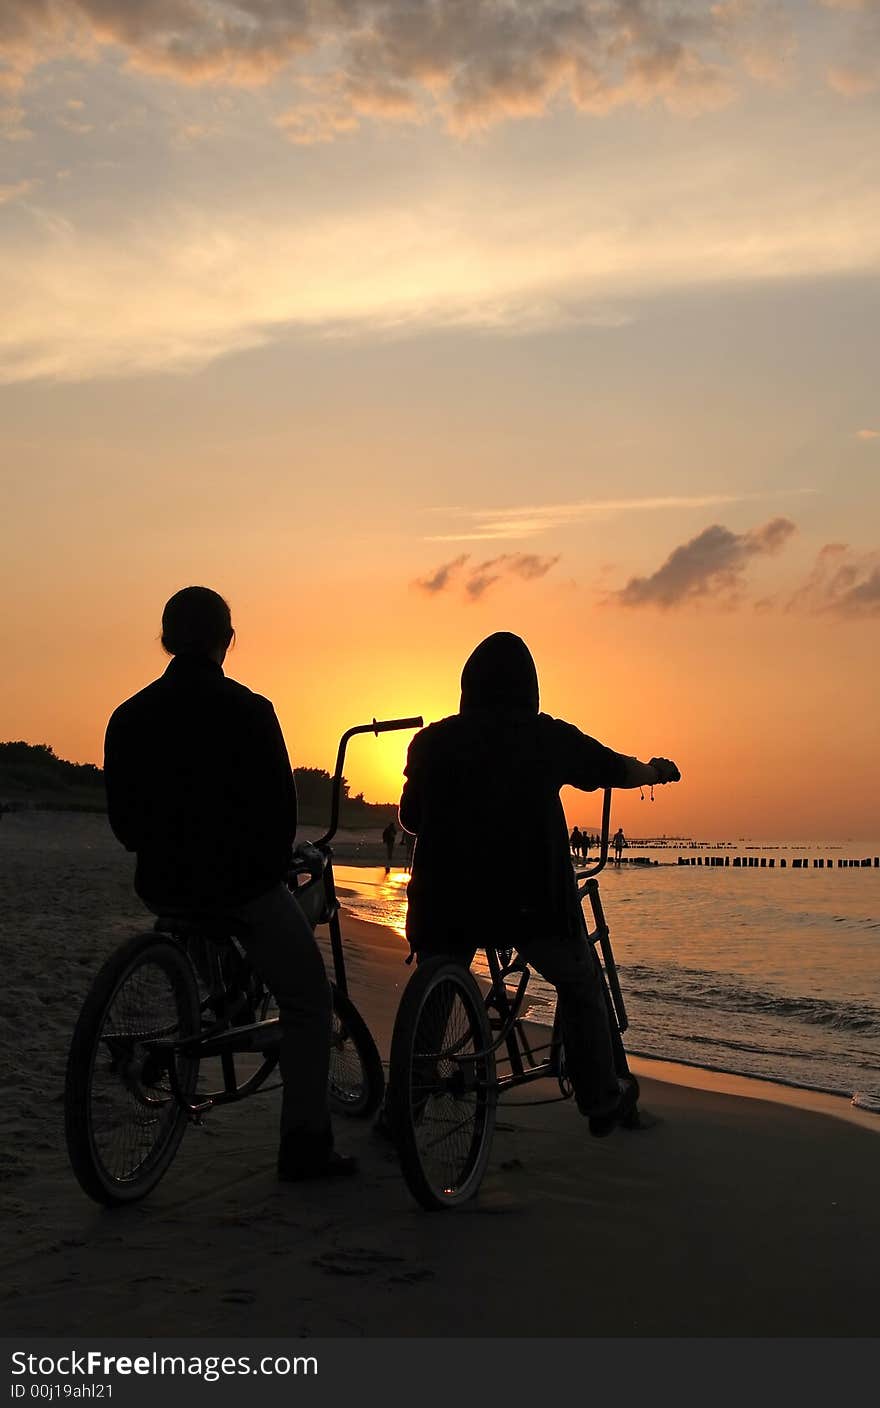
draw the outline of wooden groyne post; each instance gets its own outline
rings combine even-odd
[[[729,855],[700,857],[679,855],[677,862],[679,866],[688,866],[727,867],[731,865],[735,868],[775,868],[777,862],[775,857],[736,856],[731,860]],[[793,869],[805,870],[811,868],[832,870],[835,865],[833,858],[793,858],[790,863]],[[837,858],[837,868],[880,868],[880,856],[860,858]],[[779,858],[779,868],[786,868],[788,863],[787,858]]]

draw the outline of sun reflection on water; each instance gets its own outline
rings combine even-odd
[[[394,867],[387,869],[383,866],[361,867],[338,865],[334,867],[340,898],[346,908],[358,918],[386,926],[405,939],[406,933],[407,886],[411,875],[406,869]]]
[[[345,908],[359,919],[386,926],[402,938],[406,939],[407,886],[410,878],[409,870],[393,867],[387,871],[383,866],[365,867],[340,866],[334,866],[339,896]],[[537,975],[533,975],[529,990],[525,1015],[537,1021],[552,1024],[555,1004],[553,990]],[[489,967],[484,950],[478,950],[471,967],[479,977],[489,979]],[[511,977],[510,984],[515,987],[517,977]]]

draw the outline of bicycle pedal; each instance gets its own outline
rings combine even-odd
[[[187,1107],[187,1113],[188,1119],[191,1124],[195,1126],[203,1126],[205,1123],[205,1116],[213,1107],[213,1101],[210,1100],[200,1105]]]

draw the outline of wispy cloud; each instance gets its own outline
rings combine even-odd
[[[535,581],[545,576],[560,559],[558,555],[543,557],[533,554],[505,554],[473,564],[469,554],[464,554],[440,565],[425,577],[417,579],[414,585],[433,596],[461,583],[467,601],[476,602],[504,577],[512,577],[527,581]]]
[[[822,548],[806,581],[787,599],[786,610],[819,614],[830,614],[841,617],[858,617],[880,615],[880,551],[856,552],[844,543],[829,543]]]
[[[441,198],[439,209],[431,200],[354,208],[344,221],[334,211],[294,211],[282,186],[267,192],[261,209],[252,211],[246,198],[224,207],[185,205],[168,192],[138,214],[121,204],[109,223],[89,224],[78,211],[70,221],[63,202],[28,203],[29,228],[20,222],[0,235],[0,383],[45,377],[73,380],[96,376],[188,372],[224,355],[297,335],[400,336],[428,329],[475,329],[514,334],[561,325],[602,323],[609,302],[628,301],[631,311],[645,294],[726,281],[786,278],[873,266],[880,255],[880,191],[864,184],[843,203],[827,201],[817,209],[807,191],[767,193],[758,230],[746,203],[722,193],[720,207],[703,204],[692,174],[689,190],[675,183],[676,200],[646,181],[612,193],[623,231],[595,224],[595,203],[561,188],[548,198],[539,222],[522,205],[519,193],[499,188],[487,213],[471,189]],[[791,212],[800,203],[800,224]]]
[[[675,607],[694,600],[734,600],[742,585],[746,569],[753,559],[778,552],[796,530],[795,524],[787,518],[779,517],[739,535],[716,523],[675,549],[657,571],[646,577],[632,577],[624,588],[612,594],[611,600],[630,607],[653,605],[663,608]]]
[[[690,496],[654,496],[626,499],[588,500],[573,503],[478,509],[460,507],[434,508],[430,512],[462,520],[462,528],[458,531],[425,535],[428,541],[449,542],[521,540],[560,528],[588,521],[600,520],[628,512],[646,512],[674,509],[703,509],[739,503],[751,497],[768,497],[763,495],[714,494]]]
[[[4,184],[0,183],[0,206],[12,203],[19,200],[33,190],[37,184],[36,180],[30,179],[23,179],[16,182]]]
[[[855,432],[856,438],[862,441],[872,441],[880,438],[880,429],[864,428]]]
[[[823,0],[824,8],[848,13],[847,28],[841,39],[842,44],[847,46],[845,56],[829,64],[826,75],[830,87],[845,97],[855,100],[880,90],[880,3],[876,0]]]
[[[464,554],[441,565],[424,578],[417,579],[415,585],[431,595],[444,591],[458,574],[468,560],[468,555]]]

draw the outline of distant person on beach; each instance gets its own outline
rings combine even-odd
[[[397,837],[397,829],[393,820],[390,820],[386,826],[382,833],[382,839],[386,849],[386,853],[387,869],[390,869],[393,862],[393,852]]]
[[[234,636],[229,607],[221,596],[205,587],[186,587],[170,598],[162,615],[162,643],[171,660],[163,675],[117,708],[107,726],[104,763],[110,825],[118,839],[137,856],[135,890],[153,912],[220,911],[243,924],[238,936],[278,1002],[281,1026],[280,1065],[283,1087],[278,1177],[289,1181],[354,1173],[356,1162],[335,1152],[327,1100],[332,1002],[323,960],[308,921],[285,882],[297,825],[297,795],[285,743],[272,703],[225,676],[221,667]]]
[[[400,844],[404,851],[405,857],[405,869],[409,869],[411,866],[415,837],[406,831],[401,830]]]
[[[572,831],[569,838],[569,843],[572,854],[576,857],[580,854],[582,842],[582,837],[579,829],[576,825]]]
[[[446,953],[469,966],[478,947],[511,945],[557,989],[568,1066],[580,1111],[589,1118],[591,1134],[606,1135],[635,1106],[633,1083],[618,1078],[599,963],[587,935],[570,861],[570,843],[558,790],[566,784],[588,791],[609,787],[630,788],[679,780],[679,771],[671,761],[656,757],[646,763],[607,748],[571,724],[539,712],[538,674],[530,651],[518,636],[504,632],[489,636],[474,651],[462,670],[460,712],[424,728],[410,743],[400,808],[400,824],[418,837],[408,889],[407,936],[419,961]],[[498,852],[506,856],[505,875],[500,878],[487,868],[481,846],[471,839],[493,835]]]
[[[584,861],[588,859],[590,847],[590,837],[586,831],[581,832],[580,845],[580,852],[581,856]]]
[[[624,833],[622,828],[619,828],[612,838],[612,842],[616,863],[620,864],[622,857],[622,852],[627,843]]]

